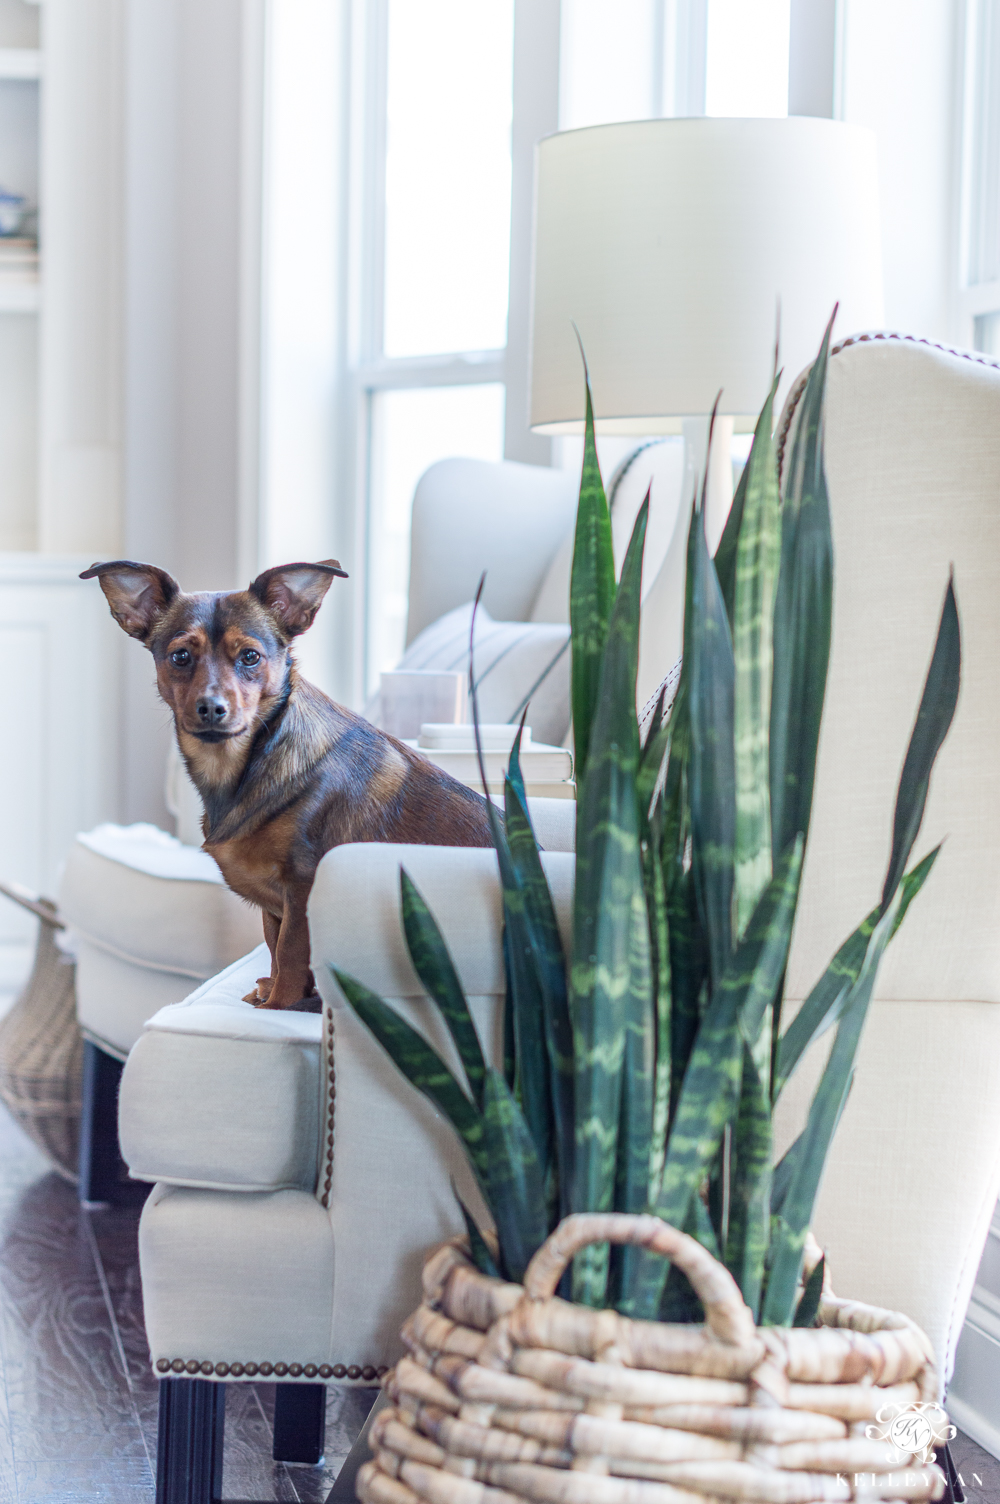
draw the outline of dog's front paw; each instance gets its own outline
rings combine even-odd
[[[242,999],[254,1006],[267,1006],[275,981],[270,977],[257,978],[256,987]]]
[[[267,1000],[255,1005],[278,1011],[298,1011],[318,1013],[322,1011],[322,999],[314,987],[305,989],[301,986],[285,985],[279,979],[278,984],[270,989]]]

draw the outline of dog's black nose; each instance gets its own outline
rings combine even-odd
[[[207,727],[217,726],[223,723],[228,715],[228,708],[224,700],[216,696],[202,696],[196,702],[196,710],[200,723]]]

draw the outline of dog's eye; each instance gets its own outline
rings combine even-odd
[[[247,649],[240,655],[239,662],[245,666],[252,667],[259,663],[261,655],[256,651],[251,649]]]
[[[170,658],[173,665],[180,668],[189,666],[191,659],[191,655],[189,651],[185,649],[178,649],[171,653]]]

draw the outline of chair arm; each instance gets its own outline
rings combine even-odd
[[[339,1006],[340,990],[331,991],[329,964],[354,976],[385,999],[424,998],[424,990],[408,957],[400,910],[400,868],[405,868],[428,905],[443,934],[467,995],[503,997],[506,989],[501,943],[501,899],[496,856],[492,849],[366,843],[335,847],[320,862],[308,906],[314,972],[323,997]],[[575,858],[565,851],[541,853],[565,946],[569,944]]]
[[[197,1188],[248,1192],[290,1189],[314,1190],[319,1145],[318,1114],[320,1095],[319,1052],[321,1021],[315,1013],[259,1011],[241,1000],[270,963],[263,945],[191,994],[184,1002],[160,1009],[149,1021],[129,1055],[122,1078],[119,1102],[119,1130],[123,1156],[134,1178]]]

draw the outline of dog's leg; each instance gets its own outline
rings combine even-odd
[[[317,997],[314,977],[310,967],[310,945],[306,906],[312,882],[286,886],[284,910],[278,933],[275,953],[277,969],[267,1000],[259,1005],[278,1010],[308,1008],[310,1001]]]
[[[281,921],[265,908],[262,912],[264,938],[271,956],[271,967],[270,976],[258,978],[254,990],[242,999],[257,1006],[267,1002],[277,974],[277,950]]]

